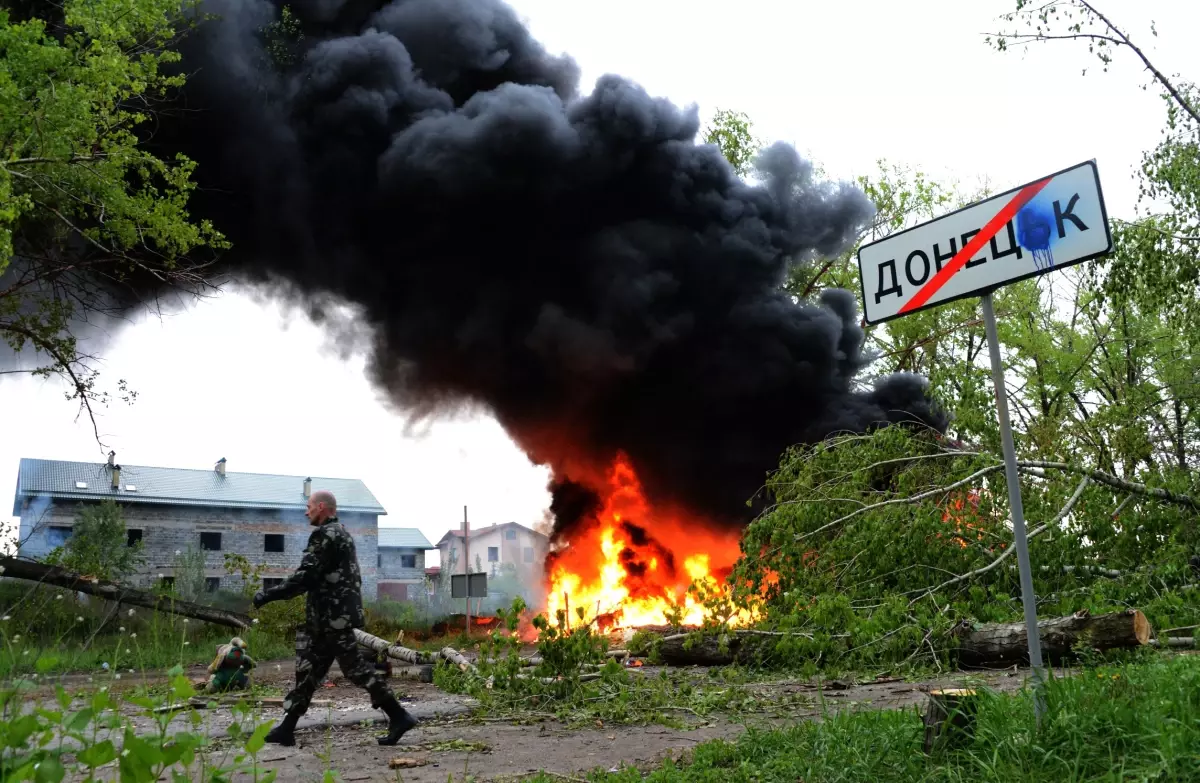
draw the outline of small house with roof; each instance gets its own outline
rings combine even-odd
[[[23,458],[20,463],[12,514],[20,518],[19,541],[21,556],[40,557],[66,542],[81,506],[110,498],[122,505],[129,545],[141,541],[146,562],[134,580],[143,584],[173,581],[180,554],[192,550],[203,554],[206,587],[211,591],[240,588],[240,578],[225,573],[224,554],[237,553],[263,568],[264,587],[276,584],[297,568],[311,531],[304,512],[313,488],[332,491],[338,502],[338,517],[354,537],[362,578],[364,599],[375,599],[385,552],[409,553],[421,549],[412,569],[420,583],[427,540],[416,531],[385,529],[398,545],[380,549],[379,517],[387,513],[362,480],[230,472],[223,457],[212,469],[185,469],[116,464],[111,452],[107,464]],[[389,581],[408,579],[406,571],[389,572]],[[407,564],[409,560],[399,553],[396,562]]]
[[[419,530],[411,528],[380,528],[378,530],[377,556],[378,582],[378,597],[401,601],[413,600],[426,590],[425,568],[425,552],[435,548]]]
[[[442,571],[452,574],[465,573],[464,547],[469,555],[471,573],[478,572],[480,565],[483,571],[496,578],[505,568],[523,580],[540,579],[549,545],[549,537],[515,522],[507,522],[470,530],[470,537],[465,548],[462,528],[448,530],[437,544],[440,554]]]

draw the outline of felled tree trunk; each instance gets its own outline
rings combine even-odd
[[[703,666],[718,666],[752,662],[758,657],[766,641],[772,648],[778,640],[763,634],[733,631],[715,635],[675,634],[663,637],[658,647],[658,653],[664,663],[674,666],[698,665]]]
[[[1043,654],[1048,660],[1059,661],[1071,658],[1077,644],[1094,650],[1127,649],[1149,644],[1153,632],[1142,611],[1132,609],[1093,617],[1085,609],[1066,617],[1043,619],[1038,624]],[[975,628],[967,623],[960,623],[951,633],[959,642],[957,656],[960,663],[971,665],[1028,663],[1027,633],[1023,622],[990,624]]]
[[[250,628],[252,621],[249,616],[204,605],[175,599],[145,590],[125,586],[72,572],[59,567],[8,557],[0,558],[3,576],[42,583],[92,595],[119,603],[183,616],[237,629]]]
[[[397,645],[393,645],[382,639],[359,629],[355,629],[354,634],[356,640],[360,646],[377,653],[381,653],[391,658],[415,665],[432,664],[436,658],[432,655]]]

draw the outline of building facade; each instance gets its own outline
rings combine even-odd
[[[419,530],[408,528],[379,528],[377,543],[378,597],[402,601],[416,599],[420,593],[426,592],[425,567],[425,552],[434,548]]]
[[[471,573],[478,573],[478,566],[491,577],[496,577],[506,570],[513,571],[521,581],[541,579],[549,541],[547,536],[514,522],[509,522],[490,526],[470,531],[468,551]],[[448,574],[465,574],[464,547],[464,538],[461,530],[449,530],[437,544],[441,560],[441,571]]]
[[[20,555],[39,558],[67,541],[81,507],[111,498],[122,506],[129,544],[141,541],[145,563],[131,581],[145,585],[173,581],[182,555],[202,556],[207,590],[240,589],[241,579],[225,571],[225,553],[237,553],[263,568],[264,587],[277,583],[297,568],[312,529],[304,515],[308,498],[314,489],[329,489],[339,501],[338,517],[354,538],[362,577],[364,599],[376,599],[381,571],[388,573],[385,582],[409,578],[403,568],[392,570],[390,548],[386,568],[379,544],[379,517],[387,513],[361,480],[228,472],[224,458],[209,470],[117,465],[111,454],[108,464],[25,459],[20,462],[13,514],[20,517]],[[423,577],[424,550],[413,567],[418,583]],[[396,565],[409,563],[409,549],[397,548]],[[385,536],[402,532],[393,528]]]

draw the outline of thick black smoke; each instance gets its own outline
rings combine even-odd
[[[266,0],[210,0],[204,10],[220,16],[184,41],[184,69],[191,75],[177,110],[163,116],[151,140],[159,154],[186,153],[199,162],[196,212],[214,220],[235,245],[226,261],[232,274],[306,303],[319,319],[330,294],[357,304],[374,335],[372,374],[399,407],[432,412],[471,403],[485,404],[531,456],[556,468],[560,499],[559,530],[590,505],[568,481],[627,453],[652,500],[672,502],[732,524],[744,520],[746,501],[789,444],[912,417],[943,427],[919,377],[893,375],[865,394],[854,391],[855,377],[865,363],[854,297],[843,290],[824,293],[819,304],[796,304],[779,289],[789,264],[843,251],[870,219],[873,207],[857,188],[814,181],[812,167],[786,145],[773,145],[758,160],[759,187],[744,185],[715,148],[695,145],[699,112],[656,99],[622,77],[604,76],[586,98],[575,96],[579,71],[572,59],[549,55],[499,0],[307,0],[289,5],[302,23],[299,36],[269,31],[281,11]]]

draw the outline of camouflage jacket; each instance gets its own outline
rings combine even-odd
[[[309,633],[316,636],[363,627],[365,623],[361,592],[361,577],[354,540],[335,516],[318,527],[311,534],[298,569],[279,585],[264,592],[268,601],[285,600],[306,593],[306,627]]]

